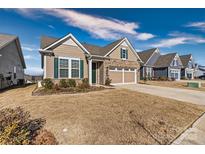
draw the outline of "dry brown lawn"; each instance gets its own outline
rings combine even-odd
[[[77,94],[67,94],[43,96],[31,96],[31,93],[35,86],[29,86],[29,87],[14,89],[1,93],[0,94],[0,107],[10,107],[21,106],[28,110],[34,118],[39,117],[37,118],[44,117],[47,121],[46,128],[54,133],[60,144],[169,144],[181,133],[205,112],[205,107],[182,102],[141,93],[127,90],[113,89],[87,93]]]
[[[195,88],[187,87],[187,83],[186,82],[174,81],[149,81],[143,82],[145,81],[141,81],[138,83],[145,84],[159,86],[165,87],[180,88],[193,90],[204,91],[205,93],[205,83],[201,83],[201,88]]]

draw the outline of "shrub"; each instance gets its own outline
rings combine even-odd
[[[35,138],[34,139],[33,143],[31,144],[40,145],[57,145],[58,143],[54,135],[50,132],[44,129],[39,131],[38,132]]]
[[[59,83],[59,86],[63,88],[67,88],[68,86],[67,81],[66,83],[66,79],[61,79]]]
[[[147,77],[144,77],[143,80],[145,83],[147,81]]]
[[[58,83],[57,85],[56,83],[54,87],[56,91],[60,90]]]
[[[67,82],[67,86],[70,87],[76,87],[76,81],[73,79],[68,79]]]
[[[42,81],[42,86],[46,89],[52,89],[54,84],[53,83],[51,79],[49,78],[47,78]]]
[[[82,78],[82,82],[81,85],[80,83],[78,87],[82,89],[90,88],[89,82],[88,78],[84,78],[83,80]]]
[[[158,80],[163,81],[167,81],[169,79],[166,77],[162,77],[164,76],[158,78],[160,79]]]
[[[105,81],[105,85],[108,86],[110,86],[112,80],[111,79],[110,80],[108,76]]]
[[[184,76],[180,78],[183,80],[187,80],[188,79]]]
[[[30,116],[29,112],[25,112],[22,107],[18,107],[14,109],[8,108],[4,109],[0,111],[0,144],[31,144],[33,138],[37,135],[37,131],[41,129],[44,125],[45,124],[45,120],[41,119],[33,119],[35,120],[30,119]]]

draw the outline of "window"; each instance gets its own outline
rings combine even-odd
[[[79,78],[80,76],[80,59],[70,58],[59,58],[59,77],[62,78]]]
[[[60,75],[59,73],[60,77],[61,78],[68,78],[69,74],[69,60],[67,59],[60,59],[60,67],[59,65]]]
[[[121,58],[124,59],[128,59],[128,54],[127,49],[121,48]]]
[[[147,67],[146,69],[147,77],[151,77],[152,75],[152,68]]]
[[[174,59],[173,62],[173,66],[178,66],[178,60]]]
[[[79,60],[71,60],[71,77],[74,78],[79,78]]]

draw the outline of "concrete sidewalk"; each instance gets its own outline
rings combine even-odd
[[[201,105],[205,105],[205,92],[193,90],[190,90],[177,88],[163,87],[150,85],[138,84],[132,84],[128,85],[120,85],[116,87],[119,88],[123,88],[135,91],[146,93],[163,97],[174,99],[181,101],[188,102]]]
[[[171,144],[175,145],[179,145],[177,144],[183,145],[183,144],[187,145],[190,144],[188,145],[192,144],[191,145],[195,144],[200,145],[205,144],[205,114],[195,122],[192,127],[188,129]]]

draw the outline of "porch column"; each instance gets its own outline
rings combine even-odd
[[[89,84],[92,85],[92,59],[90,59],[88,60],[89,70]]]
[[[124,75],[125,71],[123,67],[122,72],[122,82],[124,85]]]
[[[134,70],[135,76],[135,85],[137,82],[137,69]]]
[[[46,56],[45,54],[43,57],[44,58],[43,61],[44,65],[43,63],[43,79],[47,78],[46,72],[47,74],[46,70],[46,66],[47,68],[46,63],[47,62],[46,59],[47,61]]]

